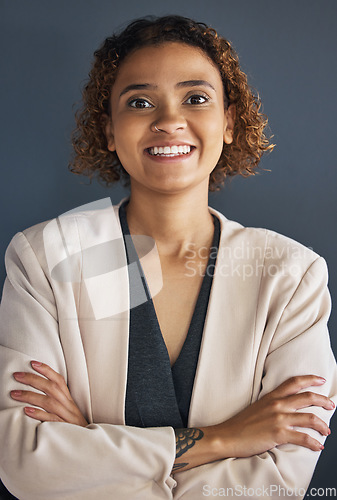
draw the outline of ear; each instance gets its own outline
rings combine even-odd
[[[112,152],[116,150],[114,137],[113,130],[113,125],[111,117],[106,114],[104,114],[102,118],[103,123],[103,127],[107,141],[108,150]]]
[[[225,113],[225,118],[226,120],[224,132],[224,142],[227,144],[231,144],[233,141],[233,134],[235,122],[236,114],[236,109],[235,104],[231,104],[228,108]]]

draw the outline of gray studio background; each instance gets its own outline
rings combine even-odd
[[[161,15],[175,13],[188,16],[212,25],[234,44],[251,84],[259,90],[277,148],[262,161],[262,167],[272,171],[247,179],[236,178],[218,194],[210,195],[210,204],[228,217],[247,225],[266,227],[287,235],[312,248],[327,259],[330,271],[330,287],[333,300],[337,305],[336,220],[337,157],[336,153],[337,81],[336,57],[337,37],[337,2],[333,0],[232,1],[224,0],[173,0],[162,4],[156,0],[133,1],[89,0],[29,0],[1,0],[1,30],[1,189],[0,288],[5,276],[3,261],[5,250],[11,238],[17,231],[91,201],[110,196],[114,204],[127,193],[120,187],[106,188],[95,182],[91,185],[84,179],[67,171],[67,163],[71,151],[69,137],[74,124],[72,107],[80,97],[80,89],[88,73],[93,52],[105,37],[134,18],[150,14]],[[313,487],[337,487],[337,480],[335,475],[337,442],[337,416],[312,482]],[[330,321],[332,343],[337,353],[337,306]]]

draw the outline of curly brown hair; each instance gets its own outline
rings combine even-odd
[[[125,186],[130,183],[129,175],[121,164],[116,153],[108,150],[104,127],[105,123],[104,117],[109,113],[109,103],[111,91],[120,65],[127,55],[142,47],[164,43],[170,41],[176,41],[200,48],[218,67],[223,83],[226,109],[232,102],[236,107],[236,117],[232,144],[225,144],[218,162],[210,175],[209,190],[216,191],[222,186],[226,177],[239,174],[245,177],[254,174],[264,152],[272,150],[274,146],[269,141],[264,132],[267,122],[266,116],[261,113],[261,101],[248,84],[246,74],[240,70],[238,57],[230,43],[207,25],[184,17],[171,15],[162,17],[151,16],[133,21],[120,33],[107,38],[102,45],[94,54],[95,58],[88,82],[83,91],[83,106],[76,114],[77,128],[73,131],[72,141],[75,153],[69,167],[72,172],[86,175],[90,178],[96,176],[108,185],[122,179]]]

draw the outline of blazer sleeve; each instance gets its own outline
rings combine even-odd
[[[323,376],[327,381],[323,386],[304,389],[327,395],[337,403],[337,378],[336,363],[331,349],[327,326],[330,310],[330,297],[327,287],[327,269],[324,259],[319,257],[310,266],[291,294],[290,298],[282,313],[269,343],[268,353],[265,359],[261,388],[258,399],[271,391],[292,376],[308,374]],[[241,496],[270,498],[274,497],[299,499],[303,498],[310,482],[319,454],[304,447],[288,444],[280,446],[258,455],[246,458],[231,458],[205,465],[188,471],[174,474],[178,484],[175,493],[175,498],[191,499],[224,494],[230,498]],[[333,412],[317,407],[308,407],[298,411],[313,413],[328,423]],[[311,429],[297,428],[296,430],[308,433],[323,443],[324,439],[319,433]],[[269,316],[274,316],[276,311],[271,310]]]
[[[90,424],[85,428],[67,423],[53,422],[40,423],[26,416],[23,410],[24,405],[10,398],[9,391],[18,387],[13,377],[13,371],[32,371],[29,361],[36,359],[52,365],[66,378],[66,367],[59,335],[57,309],[52,288],[25,236],[21,232],[13,238],[6,254],[7,273],[0,310],[0,371],[1,375],[0,396],[0,472],[2,480],[10,492],[22,500],[83,500],[121,498],[126,499],[171,499],[174,481],[170,475],[175,456],[175,438],[171,427],[143,429],[113,424]]]

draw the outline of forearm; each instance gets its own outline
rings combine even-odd
[[[172,471],[174,473],[179,471],[183,471],[191,469],[195,467],[209,463],[225,458],[229,451],[229,444],[226,446],[218,431],[216,424],[215,426],[181,429],[175,429],[176,441],[176,457]]]
[[[334,410],[335,404],[329,397],[311,392],[300,392],[305,388],[313,386],[321,386],[325,384],[325,379],[312,375],[294,377],[286,381],[273,391],[252,404],[230,419],[222,423],[208,427],[181,429],[175,430],[176,440],[176,457],[173,472],[187,470],[202,465],[226,458],[246,458],[264,453],[278,446],[286,444],[293,444],[308,448],[317,452],[323,449],[321,440],[331,432],[326,422],[312,411],[320,412],[323,408],[325,412]],[[306,431],[298,432],[295,427],[304,428],[316,431],[316,437],[310,436]],[[304,410],[310,407],[310,413]]]
[[[105,500],[115,498],[135,499],[141,490],[148,499],[163,499],[167,500],[171,498],[171,480],[169,476],[174,454],[174,444],[172,428],[141,429],[122,425],[102,424],[92,424],[85,428],[67,423],[45,422],[41,426],[24,414],[22,408],[0,412],[0,441],[3,452],[0,461],[1,476],[6,486],[14,495],[23,500],[89,500],[96,497]]]
[[[203,465],[174,475],[177,485],[174,489],[174,495],[177,500],[192,500],[207,497],[212,498],[224,495],[231,499],[236,496],[247,497],[247,489],[251,498],[284,498],[284,491],[288,491],[287,495],[293,500],[303,499],[305,491],[310,481],[313,469],[319,456],[302,447],[290,446],[284,449],[276,449],[265,453],[244,458],[230,458]]]
[[[222,424],[215,426],[176,430],[176,458],[172,472],[177,473],[174,477],[178,483],[175,489],[175,498],[198,498],[204,495],[209,496],[209,490],[216,492],[228,487],[227,491],[243,491],[243,488],[249,488],[258,495],[263,491],[271,492],[288,490],[292,499],[302,499],[309,482],[320,453],[314,453],[304,446],[288,445],[273,448],[269,451],[255,453],[248,456],[238,457],[235,443],[238,437],[229,432],[224,433]],[[189,446],[182,445],[189,437]]]

